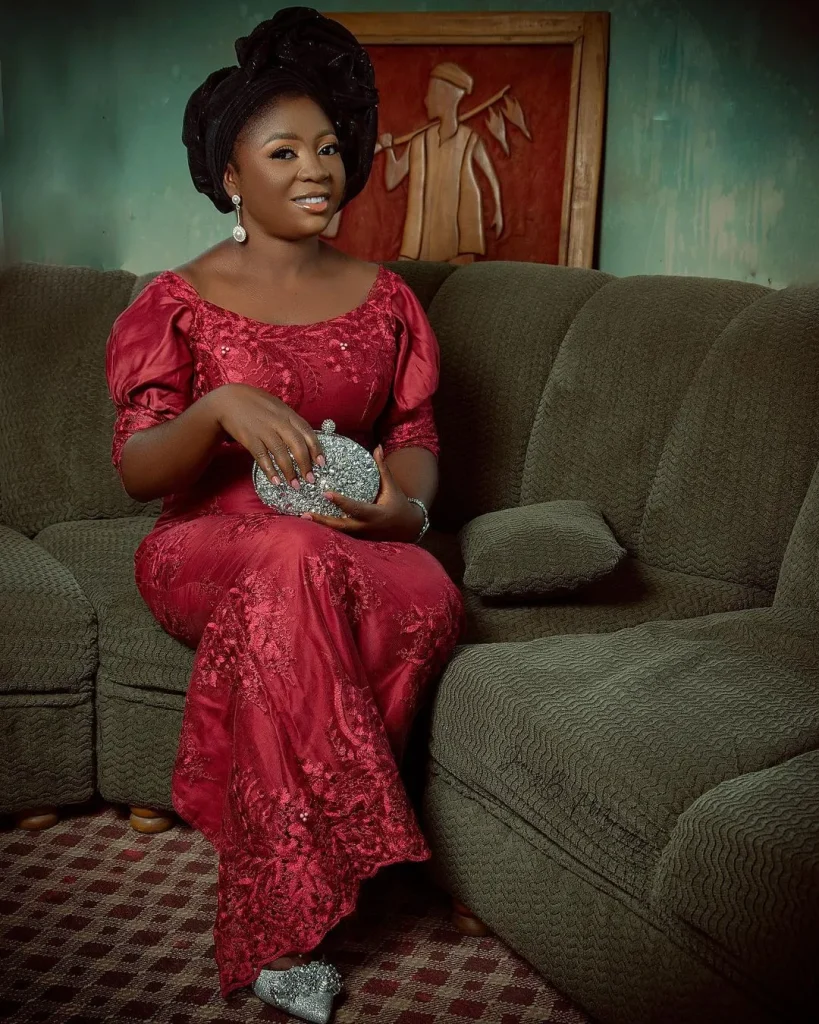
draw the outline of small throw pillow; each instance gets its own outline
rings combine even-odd
[[[459,535],[465,566],[464,585],[484,597],[499,598],[524,598],[541,596],[560,589],[574,589],[611,572],[627,553],[619,544],[599,511],[584,501],[562,500],[535,504],[484,514],[465,524]]]

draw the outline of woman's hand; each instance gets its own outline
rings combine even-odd
[[[375,503],[352,500],[334,492],[324,492],[324,496],[333,501],[345,514],[344,518],[322,515],[315,513],[304,513],[302,517],[327,526],[338,531],[365,539],[412,542],[416,539],[423,525],[423,516],[418,506],[409,501],[395,480],[385,460],[382,447],[378,445],[373,454],[381,475],[381,483],[379,493]]]
[[[313,484],[312,467],[314,463],[324,466],[324,456],[315,432],[306,421],[279,399],[262,389],[242,384],[226,384],[216,389],[207,396],[220,427],[248,450],[274,485],[280,483],[278,471],[290,475],[293,471],[293,463],[297,465],[304,479]],[[297,489],[300,485],[296,477],[292,476],[288,482]],[[287,453],[289,448],[293,458]]]

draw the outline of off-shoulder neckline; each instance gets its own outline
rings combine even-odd
[[[172,277],[175,281],[180,283],[195,303],[209,308],[229,317],[251,323],[264,328],[277,328],[281,329],[308,328],[332,324],[350,318],[375,301],[383,283],[396,275],[383,265],[379,265],[377,274],[364,300],[352,309],[335,317],[308,323],[289,323],[262,321],[226,308],[203,298],[190,282],[173,270],[163,271],[155,280],[157,281],[164,277]]]

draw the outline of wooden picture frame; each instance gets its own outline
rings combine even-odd
[[[595,248],[595,236],[602,157],[608,54],[609,14],[604,12],[532,13],[470,12],[332,13],[326,15],[344,24],[367,48],[426,46],[439,48],[458,45],[496,47],[522,46],[530,48],[534,45],[572,47],[567,76],[569,92],[565,142],[565,162],[560,212],[559,241],[555,235],[558,259],[541,257],[542,261],[577,267],[593,267]],[[508,155],[505,127],[502,123],[504,147]],[[419,131],[395,140],[396,145]],[[497,113],[494,120],[504,122]],[[414,258],[439,258],[422,255]]]

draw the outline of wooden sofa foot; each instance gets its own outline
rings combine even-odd
[[[136,807],[131,806],[130,811],[130,817],[129,822],[132,828],[138,832],[151,834],[164,832],[173,827],[174,823],[174,816],[168,812],[150,808]]]
[[[15,815],[15,823],[18,828],[28,830],[43,830],[56,825],[59,819],[56,807],[50,806],[34,808],[22,810]]]
[[[451,922],[457,931],[463,934],[475,937],[482,937],[490,934],[490,930],[486,924],[474,915],[470,909],[457,900],[453,898],[452,907]]]

